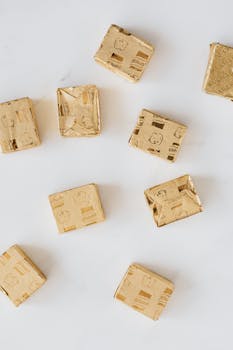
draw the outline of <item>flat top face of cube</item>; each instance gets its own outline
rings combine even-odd
[[[50,203],[53,211],[54,216],[56,220],[59,232],[62,233],[66,232],[96,223],[103,221],[105,219],[103,210],[98,192],[97,186],[94,184],[89,184],[84,186],[79,187],[62,192],[54,194],[49,196]]]
[[[32,107],[32,101],[28,98],[24,98],[20,99],[2,103],[0,105],[0,143],[3,153],[13,152],[30,148],[34,147],[39,145],[40,143],[37,126],[34,113]]]
[[[208,65],[205,77],[204,84],[203,88],[207,93],[219,95],[233,100],[233,48],[216,43],[210,44],[210,53]]]
[[[123,302],[134,309],[155,320],[158,319],[162,311],[166,305],[168,300],[174,289],[174,286],[172,282],[153,272],[152,272],[137,264],[132,264],[129,268],[117,290],[115,294],[115,298]]]
[[[87,85],[85,86],[70,87],[64,88],[59,88],[57,91],[58,102],[59,120],[59,124],[60,132],[62,136],[72,137],[93,136],[99,135],[101,126],[100,123],[100,119],[99,96],[97,87],[93,85]]]
[[[0,290],[9,297],[12,302],[17,306],[27,299],[27,298],[45,283],[46,277],[42,273],[20,248],[18,245],[14,245],[5,252],[0,258]]]
[[[179,123],[147,110],[143,109],[140,114],[135,129],[134,129],[129,141],[129,144],[151,154],[167,160],[171,162],[175,161],[187,128],[185,125]]]
[[[189,175],[185,175],[175,179],[153,187],[145,191],[145,195],[148,203],[152,211],[154,219],[158,227],[198,213],[203,210],[201,204],[200,200],[197,194],[193,183]]]
[[[129,80],[134,82],[139,80],[155,49],[148,43],[138,38],[132,34],[119,27],[115,25],[111,25],[107,33],[104,38],[102,43],[95,56],[96,61],[112,71],[124,77]]]

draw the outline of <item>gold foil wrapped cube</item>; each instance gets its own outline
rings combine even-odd
[[[101,44],[101,45],[94,57],[96,61],[103,66],[125,78],[133,82],[138,81],[141,77],[146,67],[149,62],[154,51],[152,45],[142,40],[130,33],[116,25],[111,25]]]
[[[57,225],[59,232],[62,233],[81,228],[85,226],[104,221],[105,218],[98,191],[97,185],[93,184],[90,184],[75,188],[58,193],[50,195],[49,198],[50,202]]]
[[[60,132],[62,136],[71,137],[94,136],[99,135],[101,126],[100,123],[100,117],[99,96],[97,87],[93,85],[87,85],[85,86],[70,87],[64,88],[59,88],[57,91],[58,104],[59,118],[59,122]]]
[[[200,200],[196,192],[194,185],[190,176],[189,175],[185,175],[178,178],[150,188],[145,191],[145,196],[153,215],[154,220],[158,227],[168,224],[173,222],[190,216],[200,212],[203,210]]]
[[[23,302],[45,283],[46,279],[44,275],[30,259],[22,250],[18,245],[14,245],[7,250],[0,258],[0,289],[4,294],[8,296],[11,301],[17,306]]]
[[[0,104],[0,143],[3,153],[7,153],[26,149],[34,147],[40,145],[40,141],[37,126],[35,115],[33,109],[32,101],[27,97],[23,98],[6,102]]]
[[[129,141],[129,144],[146,152],[159,157],[167,160],[171,162],[175,161],[187,128],[186,126],[145,109],[143,109],[140,114],[135,129],[134,129]]]
[[[121,301],[135,310],[149,317],[154,320],[157,320],[167,303],[169,298],[173,292],[174,286],[172,282],[161,276],[137,264],[131,264],[126,273],[115,294],[115,298]]]
[[[204,90],[208,93],[217,95],[233,100],[233,47],[222,45],[218,43],[212,43],[210,46],[209,60],[203,86]]]

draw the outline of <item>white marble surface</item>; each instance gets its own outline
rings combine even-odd
[[[4,295],[0,295],[0,345],[3,350],[23,349],[90,350],[149,349],[210,350],[229,349],[233,348],[232,331],[233,286],[232,267],[232,252],[233,238],[232,217],[233,173],[232,158],[233,104],[225,99],[205,94],[201,90],[209,52],[209,43],[215,40],[233,46],[232,27],[233,2],[229,0],[163,1],[78,1],[31,1],[1,0],[0,5],[0,101],[29,96],[34,99],[42,142],[41,147],[8,155],[0,155],[0,210],[1,216],[0,251],[15,243],[19,243],[40,267],[48,277],[46,285],[18,309],[14,308]],[[116,23],[154,43],[156,52],[141,81],[136,84],[129,83],[96,64],[92,58],[110,23]],[[171,279],[176,284],[176,290],[160,320],[155,323],[112,299],[114,292],[130,262],[138,262]],[[101,136],[91,139],[64,139],[59,136],[57,125],[56,87],[92,83],[100,87],[103,131]],[[177,162],[170,164],[129,147],[127,142],[139,111],[143,107],[164,113],[186,124],[189,129]],[[61,236],[57,232],[47,198],[48,194],[94,181],[99,184],[107,217],[106,222]],[[203,213],[159,229],[155,227],[143,195],[143,189],[189,172],[194,180],[205,209]]]

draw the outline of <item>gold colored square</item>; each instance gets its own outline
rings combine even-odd
[[[35,115],[33,109],[32,101],[27,97],[11,101],[0,103],[0,143],[3,153],[7,153],[31,148],[40,145],[40,141],[37,126]]]
[[[98,191],[97,184],[89,184],[79,187],[75,188],[58,193],[50,195],[49,198],[50,202],[57,225],[59,232],[63,233],[96,223],[98,223],[105,220],[104,214]]]
[[[121,301],[131,307],[135,310],[149,317],[154,320],[157,320],[162,312],[167,303],[169,298],[174,290],[174,284],[170,281],[163,277],[137,264],[131,264],[126,273],[115,294],[115,298]]]
[[[159,157],[167,160],[171,162],[175,161],[187,128],[186,126],[145,109],[143,109],[140,114],[135,129],[134,129],[129,141],[129,144],[146,152]]]
[[[100,46],[97,52],[94,57],[95,61],[103,66],[108,69],[133,82],[138,81],[141,77],[146,67],[149,62],[154,51],[152,45],[140,39],[134,35],[128,32],[122,28],[116,25],[111,25]]]
[[[198,213],[204,210],[203,209],[199,197],[196,192],[194,185],[190,176],[189,175],[185,175],[175,179],[153,187],[146,190],[144,193],[149,206],[152,212],[154,220],[158,227],[162,226]]]
[[[0,257],[0,289],[4,294],[8,296],[11,301],[17,306],[23,302],[45,283],[46,279],[44,275],[25,253],[22,250],[18,245],[14,245],[5,252]]]
[[[71,87],[63,88],[59,88],[57,91],[58,104],[59,120],[59,124],[60,132],[62,136],[71,137],[94,136],[99,135],[101,127],[100,118],[99,96],[97,87],[93,85],[88,85],[84,86]]]
[[[204,81],[203,88],[207,93],[218,95],[229,99],[233,99],[233,47],[226,46],[218,43],[212,43],[210,46],[209,60],[205,77]]]

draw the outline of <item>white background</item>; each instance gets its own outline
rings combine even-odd
[[[229,349],[233,348],[232,331],[233,292],[232,261],[232,216],[233,174],[232,159],[233,103],[225,99],[205,94],[201,89],[209,53],[209,44],[216,41],[233,46],[233,4],[231,0],[127,1],[123,0],[75,1],[18,1],[0,0],[0,101],[29,96],[34,100],[42,143],[40,147],[12,154],[0,154],[0,251],[4,251],[13,244],[18,243],[48,277],[48,281],[37,293],[16,309],[4,295],[0,295],[0,347],[5,350],[22,349],[114,350],[123,349],[193,350],[200,349],[210,350]],[[155,45],[156,51],[141,81],[134,85],[96,64],[92,58],[111,22],[122,26]],[[103,130],[101,136],[90,139],[66,139],[59,136],[56,97],[56,87],[95,83],[100,89]],[[154,322],[113,299],[114,291],[131,262],[138,262],[170,279],[175,283],[176,289],[159,321]],[[159,112],[186,124],[188,131],[176,163],[172,164],[129,147],[127,142],[141,108],[146,108]],[[107,218],[105,222],[62,235],[58,234],[47,198],[49,194],[90,182],[98,183]],[[204,207],[203,213],[157,229],[142,193],[146,188],[187,173],[192,176]]]

